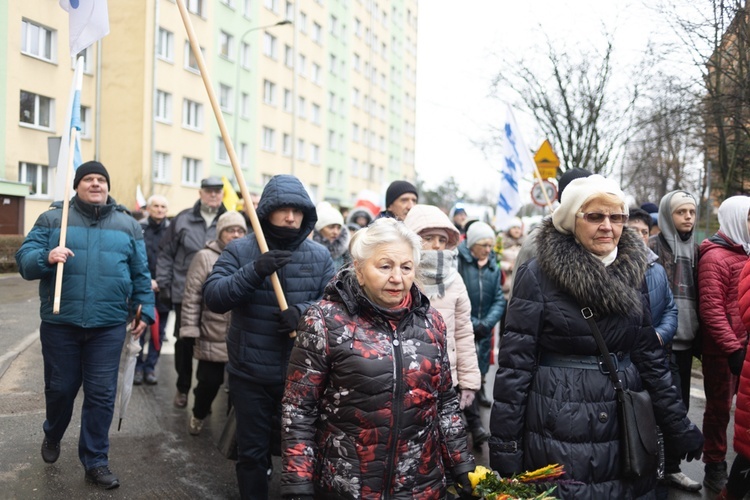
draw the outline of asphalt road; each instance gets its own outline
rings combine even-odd
[[[188,435],[189,410],[175,408],[172,403],[176,378],[173,366],[173,342],[170,334],[157,367],[159,382],[156,386],[136,386],[119,432],[116,417],[110,432],[110,466],[122,481],[119,489],[106,492],[84,483],[84,470],[77,457],[77,443],[80,425],[80,394],[71,424],[61,446],[62,452],[57,464],[47,465],[41,459],[39,450],[43,437],[42,424],[44,420],[43,367],[38,332],[39,325],[37,283],[24,281],[17,275],[0,275],[0,316],[4,324],[0,336],[0,499],[35,499],[68,500],[75,498],[168,499],[239,499],[233,462],[222,457],[215,446],[226,419],[227,395],[221,390],[200,436]],[[694,372],[691,394],[690,418],[697,423],[702,422],[704,402],[700,372]],[[671,489],[669,499],[712,499],[716,496],[705,490],[692,494]],[[700,481],[703,477],[703,463],[683,463],[683,472]],[[270,499],[279,499],[279,459],[275,457]],[[477,463],[488,465],[487,444],[475,452]],[[733,420],[728,429],[728,441],[732,442]],[[487,424],[490,411],[483,409],[483,418]],[[729,464],[735,458],[730,444]],[[193,408],[191,393],[188,408]],[[491,394],[491,384],[486,390]]]

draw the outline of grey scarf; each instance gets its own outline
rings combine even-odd
[[[432,297],[436,296],[442,298],[445,294],[445,290],[453,281],[457,277],[458,253],[458,249],[451,250],[422,250],[419,268],[420,274],[420,281],[421,287],[425,295]]]

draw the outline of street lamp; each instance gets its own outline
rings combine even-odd
[[[239,109],[241,96],[240,85],[242,64],[241,59],[241,53],[239,53],[237,60],[235,95],[235,108],[233,141],[237,148],[239,146]],[[238,50],[240,52],[246,36],[254,31],[286,25],[291,25],[293,21],[287,20],[283,20],[273,24],[254,27],[250,28],[243,33],[239,39]]]

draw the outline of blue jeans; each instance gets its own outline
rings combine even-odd
[[[142,351],[137,355],[136,362],[136,371],[141,371],[147,373],[153,373],[160,354],[156,349],[154,345],[154,339],[148,332],[144,332],[139,341],[142,348],[144,347],[146,337],[149,336],[149,343],[148,352],[145,356]],[[160,346],[165,338],[165,329],[167,322],[169,313],[171,309],[163,306],[157,302],[157,308],[159,316],[159,330]],[[149,326],[149,332],[151,327]]]
[[[228,378],[231,397],[236,411],[238,456],[236,471],[239,489],[242,500],[268,500],[268,479],[267,472],[271,465],[271,446],[280,439],[280,407],[284,388],[283,384],[265,386],[256,384],[238,377],[230,372]]]
[[[120,357],[126,333],[126,324],[99,328],[82,328],[71,325],[61,325],[41,322],[40,335],[44,365],[46,417],[43,427],[46,436],[49,440],[57,442],[61,441],[71,420],[75,399],[82,384],[84,392],[79,443],[79,458],[86,469],[108,465],[109,438],[108,433],[113,417]]]

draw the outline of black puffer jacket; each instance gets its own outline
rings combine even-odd
[[[230,242],[220,256],[203,287],[203,297],[208,308],[217,313],[232,311],[231,323],[227,337],[227,345],[229,358],[228,371],[237,376],[261,385],[283,384],[286,376],[287,364],[294,340],[285,334],[279,334],[279,306],[269,277],[260,277],[255,271],[254,262],[261,253],[254,233]],[[256,213],[261,222],[266,221],[273,211],[284,206],[300,208],[304,216],[298,236],[283,248],[293,252],[292,261],[277,272],[289,307],[296,307],[301,314],[314,302],[322,298],[325,287],[335,273],[330,253],[323,246],[307,239],[317,220],[315,208],[299,180],[289,175],[273,176],[265,188]]]
[[[692,425],[686,417],[686,410],[663,363],[660,346],[651,324],[644,278],[646,255],[642,242],[630,231],[624,231],[619,241],[617,259],[607,268],[574,240],[573,236],[559,234],[548,219],[537,234],[538,257],[519,268],[506,320],[506,329],[499,354],[491,418],[490,465],[504,475],[534,469],[553,463],[564,464],[566,472],[565,478],[577,482],[562,482],[555,493],[563,498],[590,499],[610,498],[625,499],[649,495],[655,484],[655,477],[632,481],[621,480],[616,394],[610,379],[602,371],[539,365],[541,353],[596,355],[598,351],[590,327],[581,314],[581,307],[588,306],[595,312],[598,326],[610,351],[621,356],[628,354],[633,362],[620,375],[625,387],[635,390],[646,388],[651,395],[657,419],[667,439],[677,443]]]
[[[445,476],[474,470],[474,460],[467,448],[465,431],[458,412],[458,403],[451,379],[449,360],[445,342],[445,325],[440,315],[414,285],[411,290],[412,306],[402,317],[376,306],[364,296],[351,268],[344,268],[327,288],[325,299],[310,308],[300,323],[299,336],[292,354],[282,408],[282,495],[312,495],[327,499],[385,498],[404,499],[445,499]]]

